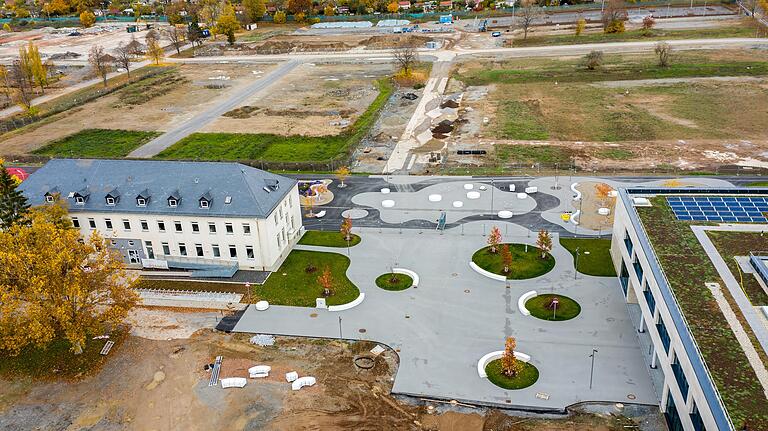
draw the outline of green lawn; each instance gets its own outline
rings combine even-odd
[[[288,256],[279,269],[271,274],[264,285],[253,287],[253,301],[265,300],[274,305],[282,305],[315,307],[316,299],[322,297],[323,289],[317,280],[326,267],[330,269],[334,283],[331,296],[327,297],[326,301],[328,305],[340,305],[350,302],[359,296],[359,290],[345,275],[351,261],[345,256],[340,254],[298,250],[294,250]]]
[[[675,52],[669,67],[659,67],[655,55],[604,55],[604,65],[595,70],[589,70],[584,67],[582,59],[555,60],[551,59],[523,61],[518,60],[464,65],[453,77],[469,85],[476,85],[538,83],[542,82],[552,85],[555,81],[559,85],[563,83],[666,78],[675,78],[721,76],[761,76],[768,75],[768,62],[753,59],[725,60],[721,57],[707,53]]]
[[[344,237],[340,232],[326,231],[306,231],[298,243],[304,245],[322,246],[331,247],[343,247],[354,246],[360,243],[361,239],[359,235],[353,234],[351,236],[351,241],[347,242]]]
[[[489,381],[502,388],[511,390],[522,389],[532,385],[539,379],[539,371],[535,366],[529,363],[525,363],[521,371],[515,377],[510,378],[502,373],[501,359],[497,359],[487,364],[485,370]]]
[[[747,184],[747,187],[768,187],[768,181],[763,181],[759,182],[754,182]]]
[[[679,39],[749,37],[755,37],[755,29],[745,24],[741,26],[726,26],[710,28],[679,30],[654,29],[647,35],[641,30],[632,30],[621,33],[607,34],[602,32],[586,33],[578,36],[574,34],[539,36],[530,36],[526,39],[515,39],[512,45],[518,47],[552,45],[562,45],[635,41],[646,41]]]
[[[116,342],[109,355],[105,356],[99,354],[107,340],[101,339],[94,340],[89,337],[87,341],[82,354],[76,355],[70,350],[71,346],[67,341],[61,339],[54,341],[42,348],[34,347],[25,348],[16,356],[10,356],[0,350],[0,376],[10,379],[26,376],[41,380],[65,379],[74,380],[97,372],[119,348],[127,335],[124,330],[117,330],[110,333],[110,339]]]
[[[377,286],[383,289],[391,291],[399,291],[407,289],[413,285],[413,279],[409,276],[404,274],[394,273],[385,273],[376,278],[375,282]]]
[[[504,274],[500,251],[496,253],[490,253],[490,247],[485,247],[475,252],[472,258],[473,262],[483,269],[490,272],[501,275],[506,275],[507,279],[527,279],[537,277],[547,273],[555,266],[555,260],[548,252],[543,260],[541,257],[541,250],[534,246],[528,245],[526,253],[526,244],[509,244],[513,259],[509,274]],[[502,245],[497,248],[501,249]]]
[[[118,158],[125,157],[134,149],[148,142],[160,134],[159,132],[99,129],[85,129],[56,141],[34,151],[35,154],[57,157],[67,157]]]
[[[610,254],[611,240],[603,239],[579,238],[560,238],[560,244],[564,246],[574,257],[575,264],[576,249],[579,249],[578,271],[581,273],[594,276],[616,276],[612,259]]]
[[[532,316],[536,317],[543,320],[556,321],[561,321],[573,319],[580,313],[581,309],[580,305],[574,300],[566,296],[554,294],[543,294],[530,299],[525,304],[526,308],[530,311]],[[555,297],[559,302],[556,309],[550,308],[549,307]]]
[[[394,91],[394,85],[387,79],[378,80],[379,94],[363,114],[351,125],[339,135],[318,137],[296,136],[287,136],[271,134],[219,133],[195,133],[183,139],[160,153],[155,157],[165,159],[220,160],[259,160],[267,162],[319,162],[332,160],[346,155],[370,130],[383,107]]]

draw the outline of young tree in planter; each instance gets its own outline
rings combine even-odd
[[[321,274],[317,279],[318,283],[323,289],[323,296],[327,297],[332,295],[334,285],[334,281],[329,267],[326,266]]]
[[[489,234],[487,242],[490,247],[490,253],[497,253],[498,249],[498,245],[502,242],[502,236],[500,231],[498,227],[494,226],[491,230]]]
[[[545,260],[547,253],[551,252],[552,246],[552,240],[551,236],[549,232],[543,229],[541,229],[538,234],[537,242],[537,246],[541,249],[541,258]]]
[[[343,188],[347,185],[343,182],[350,176],[350,171],[348,167],[344,166],[338,168],[335,172],[336,178],[340,181],[339,188]]]
[[[512,254],[510,250],[509,244],[504,244],[501,249],[501,256],[502,262],[504,266],[504,270],[503,271],[505,274],[510,272],[511,265],[513,260]]]
[[[12,177],[0,159],[0,231],[6,230],[23,219],[25,214],[29,207],[26,197],[17,189],[18,182]]]
[[[352,221],[353,220],[349,217],[345,217],[341,224],[340,231],[346,241],[351,241]]]
[[[575,28],[575,34],[576,36],[580,36],[586,28],[586,20],[582,17],[577,20]]]
[[[516,341],[514,337],[507,337],[505,344],[505,348],[504,353],[501,359],[502,369],[503,374],[508,377],[515,377],[522,369],[523,365],[514,355],[514,350],[516,346]]]

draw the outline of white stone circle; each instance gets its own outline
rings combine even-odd
[[[464,205],[462,201],[453,201],[452,206],[456,208],[460,208]]]
[[[364,218],[368,215],[368,211],[364,209],[360,208],[352,208],[354,209],[349,209],[342,212],[342,217],[353,219],[359,219]]]
[[[504,210],[502,210],[498,212],[498,217],[502,219],[508,219],[512,217],[513,215],[512,211]]]
[[[382,194],[387,194],[391,192],[392,191],[388,188],[383,188],[380,190]]]
[[[468,199],[472,200],[479,199],[480,197],[480,193],[476,191],[471,191],[466,194],[466,195]]]
[[[463,186],[465,190],[472,190],[474,188],[473,184],[467,183],[468,184],[464,184],[464,186]]]
[[[525,193],[517,193],[517,198],[520,199],[525,199],[527,196],[527,194]]]
[[[382,207],[387,208],[391,208],[395,206],[395,201],[393,200],[383,200],[381,203]]]
[[[442,200],[442,196],[439,194],[432,194],[428,196],[428,200],[431,202],[439,202]]]
[[[268,301],[261,300],[263,301],[259,301],[255,304],[255,308],[259,311],[264,311],[268,309],[269,308],[269,304]]]

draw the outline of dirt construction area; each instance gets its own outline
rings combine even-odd
[[[299,66],[284,77],[266,93],[257,95],[247,100],[237,108],[228,112],[205,128],[204,132],[272,133],[283,135],[322,136],[336,135],[356,120],[359,115],[366,110],[379,93],[375,80],[392,75],[394,69],[393,65],[387,63],[359,64],[320,64],[306,63]]]
[[[377,356],[369,352],[377,343],[278,337],[274,345],[262,347],[251,344],[246,334],[233,335],[201,328],[221,317],[218,312],[178,312],[161,309],[134,311],[132,335],[112,350],[103,369],[92,376],[76,381],[57,381],[46,375],[38,379],[4,376],[0,382],[0,430],[194,430],[215,429],[238,430],[312,430],[325,429],[384,430],[585,430],[616,431],[630,429],[659,430],[658,415],[652,408],[625,407],[621,416],[611,406],[603,406],[592,412],[580,407],[567,417],[543,418],[509,416],[499,411],[417,400],[399,400],[389,395],[397,365],[397,354],[387,348]],[[259,364],[271,365],[270,377],[250,380],[244,388],[224,389],[220,386],[208,387],[210,373],[203,368],[223,355],[220,377],[247,377],[247,368]],[[316,376],[317,385],[293,392],[283,376],[290,371],[297,371],[301,376]],[[354,359],[362,355],[373,359],[363,368],[356,366]]]
[[[21,129],[0,138],[0,154],[21,154],[28,153],[49,143],[84,129],[95,128],[153,131],[164,131],[190,118],[196,114],[230,96],[259,76],[271,70],[274,65],[264,64],[219,63],[215,64],[185,64],[172,67],[162,79],[147,79],[41,122],[34,127]]]

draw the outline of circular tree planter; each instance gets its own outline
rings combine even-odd
[[[497,359],[487,363],[485,370],[489,381],[498,386],[504,389],[513,390],[523,389],[532,385],[538,380],[539,372],[535,366],[529,363],[524,363],[520,372],[514,377],[509,377],[503,374],[501,364],[501,359]]]
[[[553,269],[555,265],[555,260],[550,253],[546,253],[544,258],[541,258],[541,249],[532,245],[527,245],[527,253],[525,244],[512,243],[508,244],[513,257],[509,272],[505,274],[501,250],[504,244],[498,245],[496,253],[491,253],[490,246],[482,248],[474,253],[471,260],[479,267],[484,270],[499,275],[504,276],[508,279],[523,280],[538,277],[547,273]]]
[[[579,304],[574,300],[566,296],[554,294],[544,294],[532,298],[525,302],[525,306],[531,314],[533,316],[543,320],[556,321],[561,321],[573,319],[580,314],[581,308]],[[555,310],[554,303],[557,298],[557,306]]]
[[[401,291],[410,288],[413,284],[413,280],[409,275],[398,273],[386,273],[379,276],[375,281],[377,286],[385,290],[392,291]]]

